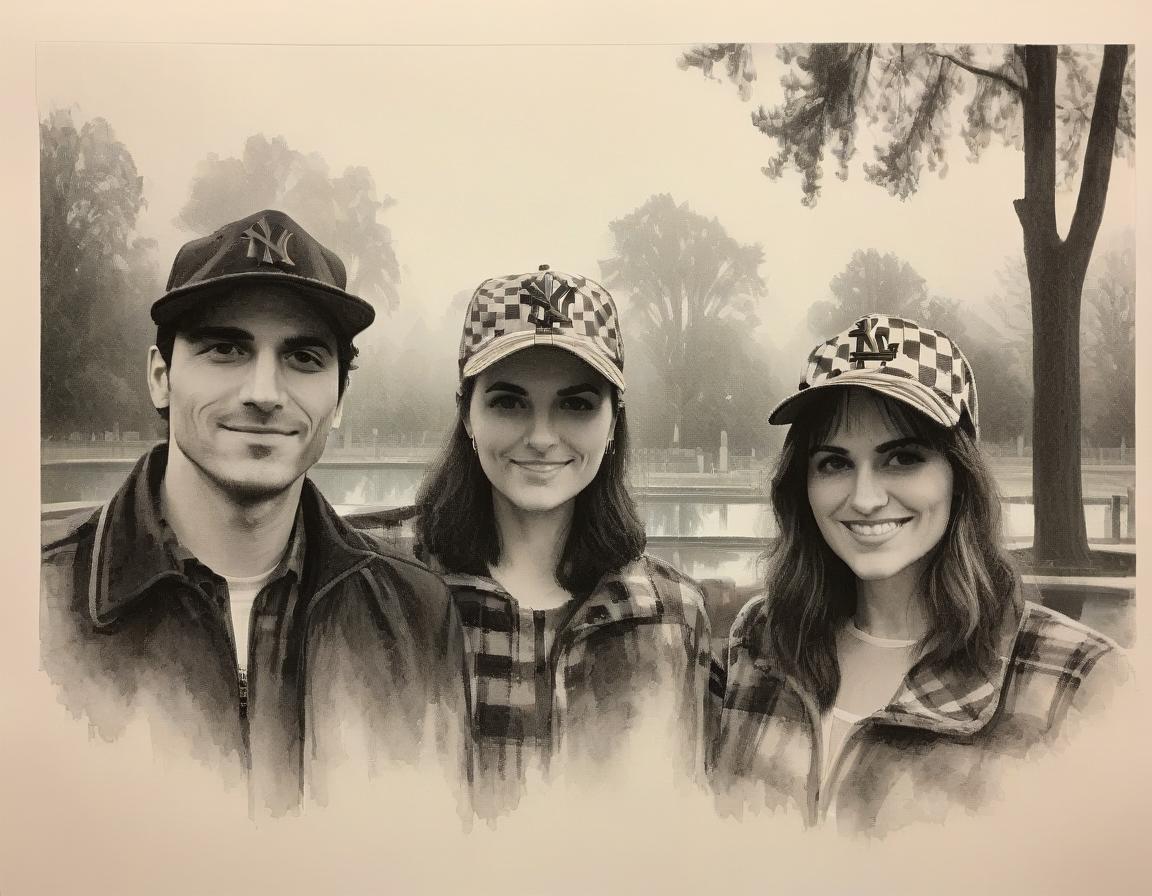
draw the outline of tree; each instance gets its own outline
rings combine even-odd
[[[716,409],[729,407],[750,371],[739,362],[748,356],[747,331],[757,323],[756,300],[766,292],[758,270],[764,256],[760,245],[741,245],[716,221],[693,212],[686,203],[678,206],[669,194],[655,195],[627,216],[609,224],[615,255],[600,265],[606,287],[630,294],[625,346],[637,346],[655,373],[667,412],[663,444],[670,444],[673,427],[679,430],[683,442],[713,443],[719,427],[705,433],[704,427],[716,426]],[[714,415],[702,427],[701,415]],[[736,414],[724,414],[735,423]]]
[[[753,125],[778,143],[779,150],[762,170],[773,179],[791,168],[802,174],[803,203],[811,207],[819,198],[825,149],[836,158],[838,176],[846,179],[860,124],[881,127],[886,134],[873,163],[864,164],[865,178],[904,200],[915,192],[924,168],[945,175],[951,104],[971,82],[973,88],[961,132],[974,162],[994,138],[1023,148],[1023,196],[1013,202],[1021,226],[1028,276],[1034,335],[1033,380],[1044,383],[1045,401],[1033,410],[1035,525],[1034,557],[1039,564],[1078,567],[1088,562],[1080,470],[1080,325],[1082,288],[1105,205],[1113,155],[1125,152],[1134,139],[1134,74],[1128,46],[1106,45],[1100,57],[1088,50],[1029,45],[984,48],[937,45],[813,44],[780,47],[778,56],[790,69],[783,79],[784,103],[752,114]],[[679,65],[709,72],[721,60],[745,96],[753,73],[746,45],[700,46],[683,55]],[[1058,181],[1070,183],[1083,167],[1075,211],[1065,238],[1058,233],[1055,202]]]
[[[263,208],[276,207],[297,218],[316,238],[336,252],[348,269],[348,290],[385,310],[393,310],[398,302],[397,285],[400,275],[389,228],[376,217],[396,203],[390,196],[377,199],[374,177],[366,167],[348,167],[340,177],[330,177],[325,160],[317,153],[304,154],[290,148],[282,136],[270,139],[257,133],[246,140],[242,158],[222,158],[212,153],[198,165],[190,196],[177,217],[177,224],[200,234],[208,234],[227,221],[237,220]]]
[[[128,151],[105,119],[94,118],[77,129],[68,110],[57,110],[40,122],[41,264],[41,424],[44,435],[59,436],[73,430],[102,430],[117,425],[142,427],[155,416],[147,399],[143,374],[145,350],[151,339],[147,307],[158,293],[159,277],[154,258],[155,242],[134,236],[137,217],[144,205],[143,182]]]
[[[327,163],[319,153],[304,153],[291,148],[284,138],[254,134],[246,140],[241,158],[222,158],[213,153],[199,163],[189,197],[177,216],[177,224],[204,235],[228,221],[239,219],[263,208],[277,208],[293,216],[344,262],[348,276],[348,290],[373,304],[378,311],[393,312],[398,308],[400,272],[390,229],[377,218],[396,203],[389,195],[378,199],[374,178],[367,167],[349,167],[338,178],[330,175]],[[382,417],[384,384],[391,382],[390,360],[380,348],[385,336],[374,327],[357,339],[362,350],[344,408],[345,428],[350,432],[369,431],[373,426],[396,430],[394,423]]]
[[[915,319],[917,310],[927,299],[927,283],[910,264],[892,253],[881,254],[875,249],[855,251],[843,271],[836,275],[830,285],[832,299],[814,303],[809,310],[808,326],[816,337],[826,337],[851,325],[855,320],[874,312],[902,314]]]
[[[1134,246],[1129,235],[1106,246],[1097,253],[1089,267],[1084,294],[1088,309],[1081,323],[1080,343],[1082,407],[1091,409],[1082,423],[1081,441],[1086,445],[1114,448],[1122,444],[1135,445],[1135,289]],[[1018,376],[1017,370],[1032,370],[1032,316],[1028,293],[1027,272],[1023,255],[1006,259],[998,275],[1002,288],[993,298],[993,308],[998,317],[1000,366],[988,366],[998,372],[992,387],[999,390],[1007,389],[1021,396],[1016,413],[1032,405],[1031,381],[1018,390],[1010,381]],[[990,409],[981,384],[982,414]],[[969,352],[970,359],[977,370],[984,368]]]

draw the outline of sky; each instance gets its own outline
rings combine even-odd
[[[860,166],[872,157],[869,135],[862,135],[848,181],[836,179],[828,162],[823,194],[816,209],[803,208],[797,174],[772,181],[759,171],[776,146],[749,123],[753,108],[779,99],[781,66],[769,45],[756,50],[758,79],[751,103],[740,102],[733,85],[675,65],[685,45],[513,45],[356,47],[83,43],[42,44],[35,57],[39,115],[70,107],[77,122],[101,115],[110,122],[144,177],[147,208],[138,221],[139,235],[157,239],[159,265],[165,272],[180,244],[193,236],[172,223],[189,192],[197,162],[212,154],[239,157],[249,134],[282,135],[293,149],[322,154],[334,175],[355,164],[370,168],[379,192],[397,200],[380,218],[391,228],[401,268],[401,313],[375,330],[400,329],[412,315],[438,321],[452,296],[497,273],[533,270],[540,264],[599,278],[599,261],[611,255],[608,226],[660,191],[719,221],[737,241],[762,244],[768,294],[758,337],[799,364],[812,340],[804,325],[808,305],[828,296],[828,283],[858,248],[894,252],[912,264],[934,292],[980,306],[997,293],[1004,259],[1021,254],[1020,228],[1010,201],[1022,194],[1023,152],[995,144],[973,165],[958,135],[951,140],[947,177],[924,172],[919,191],[905,202],[864,181]],[[1099,246],[1135,226],[1135,166],[1133,160],[1116,160]],[[1075,194],[1062,195],[1061,214],[1070,218]]]

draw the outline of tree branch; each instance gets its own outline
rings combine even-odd
[[[1028,89],[1021,97],[1024,119],[1024,197],[1014,201],[1013,205],[1024,229],[1026,250],[1030,239],[1041,240],[1047,244],[1054,244],[1058,239],[1055,206],[1056,155],[1055,150],[1055,88],[1057,64],[1057,54],[1055,46],[1027,46],[1023,50]],[[1033,269],[1029,259],[1030,277]]]
[[[1024,92],[1024,86],[1004,74],[981,68],[966,62],[951,54],[934,51],[928,51],[930,55],[946,60],[973,74],[999,81],[1020,94]]]
[[[1107,45],[1105,49],[1099,77],[1085,156],[1082,179],[1075,212],[1069,229],[1067,241],[1080,253],[1090,253],[1102,219],[1108,187],[1115,144],[1124,73],[1128,56],[1128,48],[1124,45]]]

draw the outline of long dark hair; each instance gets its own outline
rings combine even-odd
[[[463,422],[471,400],[476,378],[470,378],[462,384],[454,428],[437,462],[424,479],[417,496],[416,554],[434,557],[449,571],[487,576],[490,565],[499,562],[502,548],[493,510],[492,487],[477,458]],[[605,574],[616,571],[642,554],[646,543],[644,528],[627,487],[628,442],[626,412],[613,386],[612,400],[617,406],[611,451],[604,457],[592,482],[576,496],[574,511],[556,575],[561,586],[575,594],[588,593]]]
[[[1001,626],[1010,611],[1020,612],[1019,575],[1001,545],[1001,510],[995,483],[976,441],[964,427],[945,428],[903,403],[872,393],[883,416],[898,430],[923,440],[946,457],[953,471],[953,492],[948,524],[940,542],[931,550],[921,586],[929,628],[921,642],[921,662],[955,668],[967,673],[986,672],[996,666]],[[809,448],[825,441],[849,412],[850,388],[836,388],[815,396],[788,432],[770,489],[780,536],[768,553],[766,620],[763,630],[769,648],[785,671],[795,677],[824,710],[832,705],[841,682],[836,655],[836,631],[855,610],[856,578],[847,565],[827,546],[812,513],[807,490]]]

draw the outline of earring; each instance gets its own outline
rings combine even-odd
[[[606,456],[614,454],[614,440],[610,438],[607,442],[606,447],[604,452]]]
[[[473,449],[474,453],[478,454],[477,444],[474,434],[471,438],[471,442]]]

